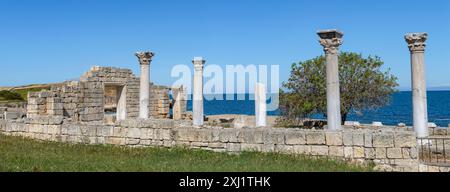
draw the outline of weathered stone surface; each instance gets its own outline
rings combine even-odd
[[[264,143],[267,144],[285,144],[285,134],[281,131],[268,131],[264,133]]]
[[[306,140],[308,145],[316,145],[325,144],[325,136],[324,132],[314,131],[308,131],[310,132],[306,132]]]
[[[328,155],[328,146],[317,146],[313,145],[312,147],[311,145],[311,149],[310,154],[313,155],[318,155],[323,156]]]
[[[372,147],[373,145],[373,139],[372,134],[371,132],[368,132],[364,133],[364,147]]]
[[[377,159],[383,159],[387,158],[386,152],[386,148],[375,148],[375,155]]]
[[[365,152],[364,151],[365,155],[365,158],[372,159],[376,158],[376,153],[374,148],[364,148]]]
[[[364,147],[353,147],[353,157],[356,158],[364,158],[365,156],[365,151]]]
[[[401,148],[387,148],[387,157],[391,159],[395,159],[402,158],[402,152]]]
[[[364,138],[364,133],[362,132],[356,132],[354,133],[353,133],[352,137],[354,147],[355,146],[363,146],[365,145]]]
[[[239,142],[243,143],[244,142],[254,144],[260,144],[264,143],[263,138],[263,131],[259,130],[246,129],[242,129],[240,132],[239,137]]]
[[[344,157],[347,158],[353,158],[353,147],[344,147]]]
[[[395,135],[395,139],[394,141],[395,147],[415,147],[416,145],[416,138],[413,132],[396,132]]]
[[[344,157],[344,147],[340,146],[329,146],[329,154],[330,156],[339,157]]]
[[[219,138],[221,142],[238,142],[238,132],[232,129],[224,129],[223,131],[219,133]]]
[[[342,136],[342,132],[325,132],[325,136],[326,144],[330,146],[339,146],[343,145]]]
[[[375,133],[371,136],[373,136],[373,147],[394,147],[394,136],[393,132],[378,132],[380,133]]]
[[[294,153],[301,154],[310,154],[311,150],[311,146],[305,145],[294,145],[293,148]]]
[[[346,146],[352,146],[353,144],[353,133],[350,131],[345,131],[341,134],[343,134],[343,144]]]
[[[290,132],[285,135],[286,139],[286,144],[291,145],[301,145],[306,144],[306,137],[304,132],[302,131],[293,131],[291,132]]]

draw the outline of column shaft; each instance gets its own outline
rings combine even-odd
[[[417,137],[429,137],[428,126],[427,103],[427,98],[425,76],[425,65],[424,60],[425,42],[428,36],[426,33],[413,33],[405,35],[405,39],[408,44],[411,56],[411,75],[412,91],[413,113],[413,126]]]
[[[266,126],[266,94],[265,85],[261,83],[257,83],[255,89],[255,121],[256,127],[262,127]]]
[[[337,130],[341,129],[341,125],[340,102],[340,94],[339,79],[338,60],[338,56],[336,52],[332,54],[326,54],[326,73],[327,105],[327,122],[329,130]]]

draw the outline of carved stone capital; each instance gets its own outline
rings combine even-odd
[[[337,54],[339,46],[343,43],[342,36],[343,38],[343,33],[337,30],[333,30],[325,30],[317,32],[320,38],[319,42],[324,48],[324,52],[327,54]]]
[[[138,57],[138,58],[140,65],[149,65],[152,59],[152,58],[155,54],[152,52],[138,52],[134,54]]]
[[[408,44],[408,47],[411,52],[421,52],[425,51],[426,44],[425,41],[427,40],[428,36],[428,34],[426,33],[410,33],[405,35],[405,39]]]
[[[205,61],[202,57],[194,57],[194,59],[192,61],[193,65],[194,63],[194,68],[196,71],[203,70],[203,68]]]

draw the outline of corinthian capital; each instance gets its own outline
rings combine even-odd
[[[424,51],[426,46],[425,40],[426,41],[428,37],[428,34],[426,33],[410,33],[405,35],[405,39],[408,44],[408,47],[411,52],[420,51]]]
[[[149,65],[151,61],[153,56],[154,56],[154,53],[152,52],[138,52],[134,54],[138,57],[138,58],[140,65]]]
[[[343,33],[337,30],[333,29],[334,30],[325,30],[317,32],[320,38],[319,42],[324,48],[324,52],[327,54],[336,54],[338,51],[338,47],[342,44],[343,40],[342,42]]]
[[[193,58],[192,62],[194,65],[194,69],[197,70],[202,70],[205,62],[206,61],[202,58],[204,57],[194,57],[194,60]]]

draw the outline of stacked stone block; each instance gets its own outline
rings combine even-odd
[[[150,94],[149,109],[150,117],[157,118],[168,118],[169,116],[170,107],[169,88],[165,86],[161,86],[153,85],[153,83],[150,87]]]

